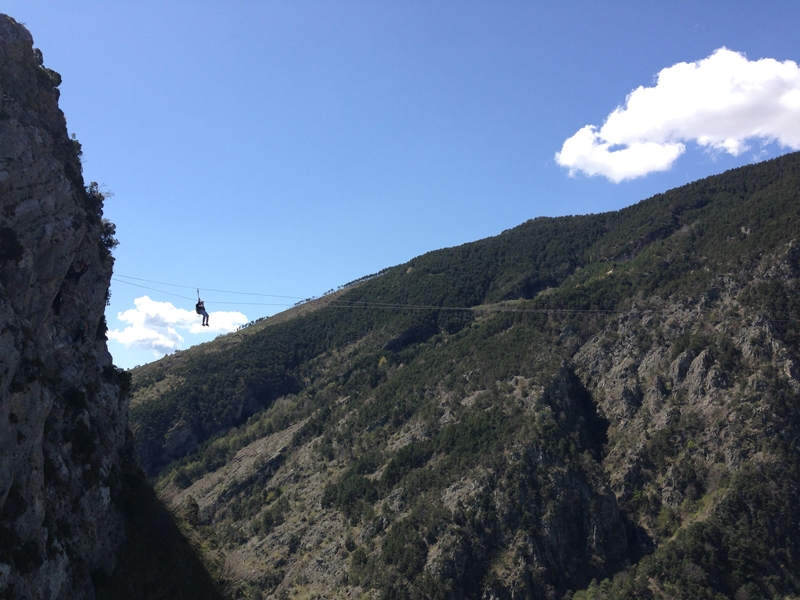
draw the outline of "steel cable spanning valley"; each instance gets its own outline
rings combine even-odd
[[[466,307],[431,305],[330,300],[328,305],[332,307],[366,309],[386,309],[424,311],[451,311],[488,313],[493,312],[580,315],[649,314],[647,315],[664,314],[668,311],[653,309],[569,309],[547,308],[527,308],[499,305]],[[214,289],[207,289],[204,291],[240,295],[299,300],[294,304],[258,302],[237,302],[210,300],[205,303],[217,305],[280,306],[289,307],[298,306],[320,298],[302,298],[298,296],[279,295]],[[189,286],[156,281],[125,275],[115,275],[112,280],[133,286],[192,301],[194,298],[181,295],[136,283],[130,280],[185,289],[200,289],[194,286]],[[788,318],[784,319],[770,319],[769,322],[779,322],[800,321],[800,319]],[[345,289],[353,284],[348,284],[339,289]]]

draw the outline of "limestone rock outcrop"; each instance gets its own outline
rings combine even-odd
[[[125,537],[124,520],[114,501],[122,484],[122,466],[129,447],[124,373],[114,366],[106,347],[104,312],[112,269],[113,226],[102,218],[102,195],[96,186],[85,187],[81,172],[79,143],[68,136],[65,119],[58,106],[60,76],[45,67],[28,31],[8,16],[0,15],[0,292],[0,595],[4,598],[94,598],[92,574],[114,571],[116,552]]]

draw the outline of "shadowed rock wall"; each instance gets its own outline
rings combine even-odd
[[[103,195],[94,183],[86,188],[81,173],[80,144],[68,136],[65,119],[58,106],[60,75],[44,67],[28,31],[6,15],[0,17],[0,598],[61,599],[107,597],[149,597],[138,589],[143,585],[172,597],[184,597],[179,585],[160,582],[158,568],[142,567],[142,556],[159,556],[151,547],[182,539],[169,514],[155,501],[135,462],[128,425],[127,374],[114,367],[106,346],[104,313],[112,270],[113,226],[102,218]],[[212,585],[191,552],[185,548],[172,554],[181,556],[183,574],[194,584]],[[179,582],[181,572],[171,574]]]

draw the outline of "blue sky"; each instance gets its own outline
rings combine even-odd
[[[794,2],[397,2],[210,2],[206,1],[124,2],[6,0],[1,10],[27,25],[48,66],[62,74],[61,103],[70,130],[84,145],[84,176],[115,195],[106,203],[106,216],[116,223],[119,241],[108,321],[116,335],[108,344],[118,366],[129,367],[208,339],[237,324],[282,310],[295,299],[222,294],[211,289],[307,298],[428,251],[491,236],[532,218],[613,210],[693,180],[800,148],[800,105],[794,68],[800,59],[800,3]],[[211,314],[209,331],[200,327],[191,299],[199,286]],[[732,73],[749,76],[744,87],[724,88]],[[141,279],[188,286],[183,288],[147,283]]]

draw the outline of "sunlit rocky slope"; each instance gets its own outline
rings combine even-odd
[[[531,221],[490,239],[425,254],[342,293],[302,315],[256,326],[135,370],[132,412],[137,452],[161,495],[183,519],[232,596],[252,598],[376,597],[387,598],[774,598],[800,594],[800,536],[798,439],[800,387],[798,276],[800,272],[800,155],[794,154],[689,184],[614,213]]]
[[[103,219],[103,195],[94,184],[85,187],[81,172],[80,144],[68,136],[64,117],[58,106],[60,75],[42,66],[42,54],[33,48],[30,32],[10,18],[0,13],[0,293],[0,599],[146,598],[151,597],[194,598],[215,597],[210,579],[180,535],[168,512],[158,503],[138,467],[128,426],[128,374],[114,366],[106,347],[104,313],[113,263],[114,226]]]

